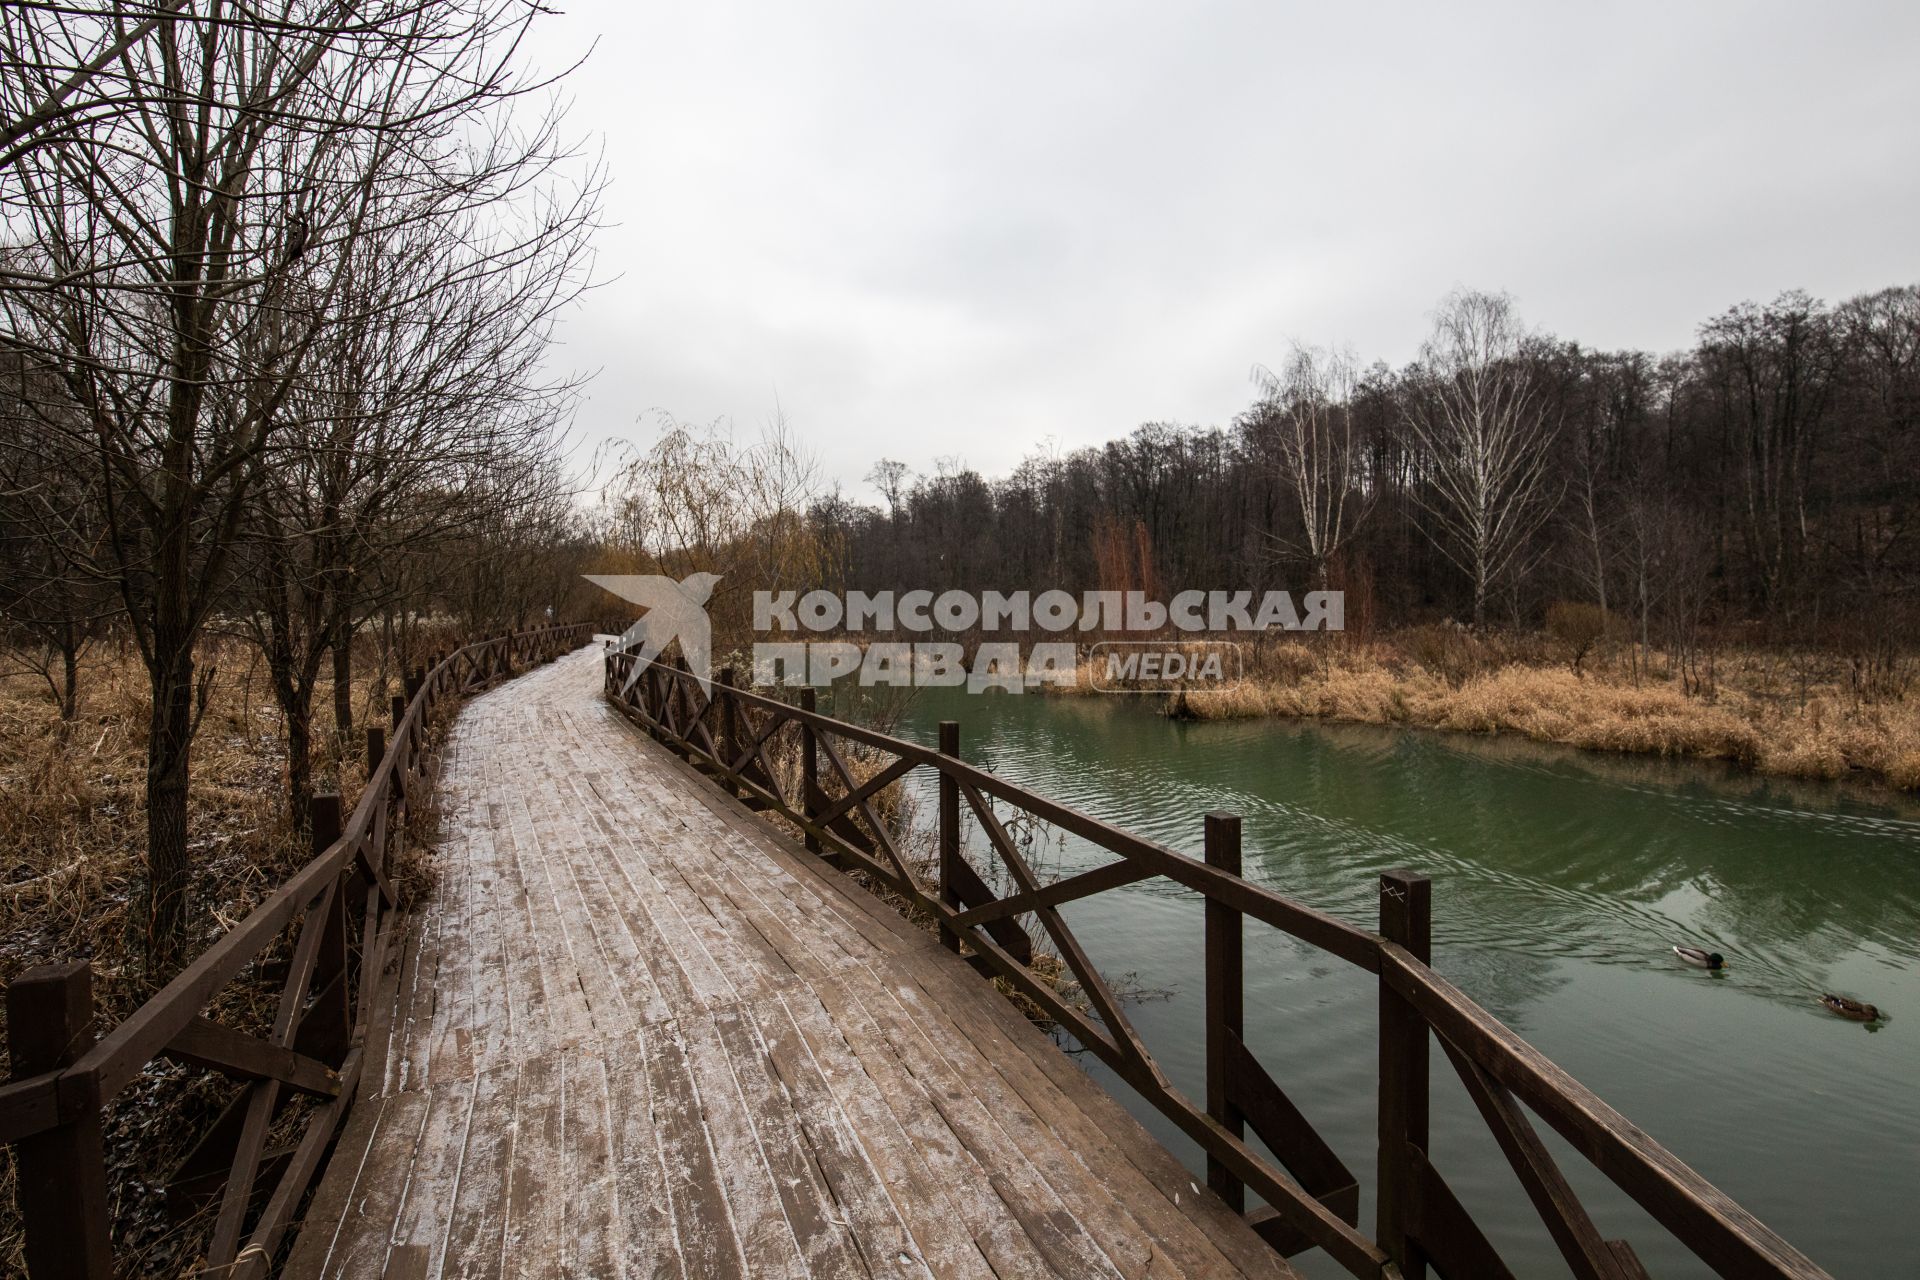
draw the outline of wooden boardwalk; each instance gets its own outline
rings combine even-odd
[[[1120,1107],[956,956],[727,800],[703,778],[634,730],[601,700],[602,655],[590,648],[480,696],[459,716],[446,752],[441,795],[446,831],[436,892],[387,961],[359,1100],[303,1222],[285,1274],[296,1277],[687,1276],[1193,1277],[1296,1274]]]

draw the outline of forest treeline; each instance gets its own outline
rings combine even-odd
[[[1603,608],[1627,635],[1677,651],[1733,633],[1758,642],[1828,645],[1878,663],[1907,647],[1920,611],[1920,287],[1903,285],[1828,306],[1798,292],[1734,307],[1702,324],[1692,349],[1668,355],[1600,351],[1524,328],[1507,297],[1461,291],[1442,301],[1420,358],[1404,367],[1362,366],[1348,353],[1298,347],[1271,369],[1257,369],[1254,401],[1229,425],[1207,429],[1152,423],[1099,448],[1035,453],[1002,478],[946,462],[925,476],[885,459],[867,477],[882,499],[871,506],[831,493],[810,508],[834,577],[857,587],[1135,589],[1343,587],[1353,630],[1446,620],[1483,626],[1538,627],[1556,601]]]
[[[988,477],[952,458],[924,474],[882,458],[865,477],[879,501],[866,503],[820,480],[784,421],[753,441],[673,422],[616,477],[602,534],[611,556],[673,572],[724,571],[715,625],[742,636],[748,588],[1119,591],[1343,589],[1347,629],[1363,642],[1372,631],[1449,621],[1474,629],[1529,629],[1573,615],[1587,645],[1601,632],[1663,657],[1684,679],[1718,643],[1818,648],[1842,658],[1859,694],[1903,693],[1920,595],[1920,286],[1901,285],[1829,306],[1798,292],[1735,306],[1701,324],[1693,348],[1673,354],[1599,351],[1525,327],[1509,296],[1461,290],[1441,300],[1418,358],[1402,368],[1362,364],[1349,352],[1301,346],[1254,372],[1251,404],[1225,427],[1148,424],[1099,448],[1035,451],[1004,477]]]
[[[138,656],[152,694],[146,737],[144,873],[132,933],[155,981],[176,968],[203,910],[189,911],[191,750],[218,673],[207,655],[209,637],[253,646],[284,724],[289,823],[306,826],[317,735],[339,754],[353,750],[356,636],[406,656],[425,617],[476,634],[544,621],[588,552],[563,441],[576,383],[546,367],[553,321],[588,283],[602,174],[568,135],[555,78],[530,70],[517,53],[541,7],[515,0],[324,2],[279,0],[262,6],[10,6],[0,16],[0,602],[10,674],[42,679],[66,720],[75,717],[90,659],[105,643]]]

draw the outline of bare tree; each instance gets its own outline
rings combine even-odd
[[[68,131],[82,131],[90,120],[126,110],[130,99],[118,92],[121,83],[112,70],[130,49],[154,34],[166,19],[185,8],[189,0],[157,0],[142,18],[138,6],[122,5],[113,25],[72,23],[43,29],[51,41],[36,39],[42,31],[28,26],[29,38],[10,42],[10,48],[35,47],[47,58],[39,70],[57,69],[62,78],[44,90],[38,101],[29,105],[10,101],[8,106],[21,112],[0,126],[0,168],[4,168],[29,151],[57,144]],[[22,20],[15,15],[8,14],[8,22]]]
[[[661,435],[647,451],[629,458],[609,487],[615,548],[653,571],[680,577],[698,571],[719,573],[722,579],[708,607],[720,634],[743,634],[749,592],[820,580],[834,556],[826,532],[806,517],[819,488],[818,464],[801,446],[784,418],[776,414],[754,441],[737,444],[724,421],[697,427],[660,415]]]
[[[509,194],[552,172],[565,150],[503,146],[488,152],[485,168],[446,161],[439,186],[422,187],[416,172],[402,173],[392,206],[425,205],[380,234],[362,235],[341,250],[350,258],[332,322],[315,348],[311,372],[289,398],[290,420],[272,477],[255,502],[250,627],[266,655],[287,728],[290,814],[302,827],[310,791],[312,700],[325,655],[331,654],[336,752],[350,748],[354,635],[371,613],[402,603],[421,609],[437,594],[453,603],[469,625],[525,625],[531,601],[503,599],[526,581],[505,562],[522,553],[534,530],[563,525],[567,500],[560,429],[576,384],[543,371],[554,319],[586,284],[597,183],[593,180],[516,218],[502,209]]]
[[[147,787],[148,881],[139,922],[154,977],[175,965],[186,933],[188,752],[212,672],[195,667],[195,643],[236,575],[251,500],[272,468],[317,347],[333,322],[352,258],[345,247],[497,193],[469,180],[547,138],[487,127],[491,113],[533,87],[514,72],[512,54],[538,7],[520,0],[466,0],[424,7],[404,1],[279,0],[264,9],[184,6],[116,54],[111,107],[61,114],[56,138],[12,151],[0,188],[0,218],[21,248],[0,263],[0,291],[10,343],[37,369],[53,375],[76,414],[42,414],[66,464],[96,473],[106,524],[100,559],[117,581],[152,687]],[[118,15],[11,5],[0,33],[0,107],[10,119],[31,117],[117,33]]]
[[[1341,552],[1366,512],[1369,498],[1354,426],[1353,401],[1358,382],[1356,363],[1351,354],[1296,345],[1278,376],[1263,366],[1255,366],[1254,379],[1264,399],[1248,426],[1272,450],[1277,478],[1291,492],[1302,530],[1301,552],[1315,588],[1327,586],[1329,564]]]
[[[1471,582],[1473,625],[1484,625],[1488,594],[1524,564],[1533,535],[1552,513],[1548,475],[1551,428],[1537,398],[1527,360],[1527,334],[1520,324],[1508,295],[1459,290],[1441,301],[1433,331],[1423,349],[1417,385],[1405,408],[1405,423],[1424,451],[1426,470],[1417,497],[1435,522],[1424,531]]]
[[[1746,539],[1759,593],[1770,606],[1790,611],[1795,601],[1792,589],[1811,555],[1808,503],[1815,472],[1815,453],[1826,424],[1833,360],[1831,315],[1822,304],[1794,290],[1763,307],[1743,303],[1702,326],[1699,366],[1726,439],[1733,444],[1740,482],[1741,533]]]
[[[897,516],[903,494],[913,474],[907,463],[892,459],[882,458],[869,470],[864,481],[874,487],[885,499],[890,517]]]

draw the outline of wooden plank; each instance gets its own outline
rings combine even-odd
[[[732,999],[759,999],[793,983],[793,970],[757,930],[734,917],[723,902],[708,902],[688,868],[700,864],[706,836],[656,810],[656,822],[647,848],[655,889],[675,909],[728,979]]]
[[[388,1055],[386,1088],[387,1092],[418,1091],[426,1087],[431,1056],[433,1021],[440,961],[440,937],[446,913],[436,904],[429,908],[420,928],[420,940],[415,949],[412,972],[401,995],[392,1044]]]
[[[901,993],[909,982],[922,988],[931,1008],[967,1009],[977,1015],[968,1022],[969,1038],[1043,1115],[1081,1115],[1176,1212],[1204,1233],[1237,1274],[1289,1278],[1294,1272],[1247,1229],[1243,1220],[1210,1192],[1115,1099],[1057,1049],[1051,1040],[974,974],[924,954],[903,964],[891,987]],[[1107,1161],[1101,1168],[1116,1177],[1125,1175],[1123,1168]],[[1020,1067],[1019,1057],[1033,1069],[1031,1074]]]
[[[339,1076],[326,1064],[260,1038],[236,1031],[198,1016],[168,1046],[165,1056],[220,1072],[238,1079],[275,1079],[311,1096],[331,1098],[339,1094]]]
[[[845,1016],[872,1018],[882,1039],[898,1054],[927,1093],[935,1109],[983,1167],[1016,1219],[1060,1274],[1173,1277],[1185,1274],[1148,1234],[1100,1188],[1088,1170],[1072,1157],[1046,1119],[1028,1111],[977,1059],[959,1066],[931,1040],[932,1025],[907,1015],[870,974],[863,983],[841,985],[850,1002]]]
[[[680,956],[669,946],[622,862],[621,842],[610,818],[602,829],[603,839],[582,850],[577,860],[582,893],[593,892],[608,926],[608,950],[613,975],[629,992],[629,1011],[634,1025],[641,1026],[667,1021],[680,1010],[704,1006],[707,1002]],[[708,981],[707,990],[721,990],[722,981],[717,974]],[[711,969],[711,961],[701,952],[700,963]]]
[[[820,964],[833,970],[886,952],[853,917],[831,904],[845,902],[840,888],[833,889],[831,903],[811,887],[812,879],[780,852],[771,830],[727,805],[706,780],[663,754],[658,763],[679,772],[687,787],[651,787],[657,803],[685,828],[702,832],[705,837],[692,847],[705,855],[702,864],[708,877],[721,886],[738,886]],[[627,790],[640,780],[637,770],[595,783],[596,789]],[[754,915],[755,924],[775,943],[778,930],[760,923],[762,917]],[[781,952],[795,968],[805,962],[784,946]],[[727,894],[744,911],[754,911],[730,887]]]
[[[469,1128],[474,1119],[475,1086],[471,1077],[432,1088],[402,1203],[397,1210],[390,1238],[394,1251],[416,1250],[420,1275],[437,1274],[447,1245],[447,1229],[468,1148]],[[388,1274],[394,1274],[392,1259],[388,1260]]]
[[[1418,1186],[1408,1152],[1427,1150],[1429,1122],[1429,1044],[1427,1023],[1383,975],[1378,985],[1379,1024],[1377,1129],[1380,1158],[1375,1234],[1381,1248],[1398,1264],[1407,1280],[1423,1280],[1427,1267],[1413,1229],[1413,1205]],[[1429,955],[1431,890],[1429,878],[1406,871],[1387,871],[1379,879],[1381,933],[1426,961]]]
[[[676,1023],[684,1038],[687,1067],[732,1223],[749,1275],[777,1280],[798,1280],[808,1272],[757,1133],[723,1043],[710,1017],[695,1015]]]
[[[597,1053],[575,1052],[562,1056],[563,1086],[562,1118],[566,1193],[563,1198],[563,1273],[590,1278],[617,1275],[620,1239],[616,1206],[607,1065]]]
[[[509,827],[508,804],[490,797],[502,793],[490,790],[487,807],[496,875],[493,908],[498,915],[509,1032],[514,1056],[524,1057],[549,1051],[555,1042],[544,987],[539,974],[540,956],[531,934],[536,925]],[[490,781],[500,776],[497,768],[489,767],[485,775]]]
[[[475,1073],[498,1069],[520,1051],[515,1036],[508,972],[512,956],[505,937],[511,926],[510,899],[495,843],[496,835],[484,806],[475,804],[468,830],[473,915],[467,923],[470,970],[467,981],[472,1007],[470,1052]]]
[[[624,1274],[636,1279],[664,1280],[684,1275],[665,1167],[654,1121],[651,1089],[644,1068],[643,1030],[607,1046],[621,1066],[608,1074],[610,1139],[617,1193],[614,1224],[617,1260]]]
[[[1413,1213],[1415,1227],[1425,1252],[1434,1260],[1435,1267],[1447,1276],[1470,1276],[1478,1280],[1513,1280],[1513,1274],[1447,1184],[1432,1167],[1422,1149],[1410,1148],[1405,1156],[1415,1173]]]
[[[843,877],[822,866],[820,860],[784,843],[766,824],[732,806],[709,781],[609,710],[604,714],[620,734],[620,746],[637,757],[628,773],[650,772],[698,803],[711,818],[726,826],[775,861],[813,900],[812,912],[829,914],[832,919],[818,919],[822,936],[843,937],[848,930],[888,954],[923,948],[932,941],[927,934],[866,892],[850,888]]]
[[[1041,907],[1057,907],[1081,898],[1135,883],[1154,875],[1148,868],[1122,859],[1048,883],[1035,892],[1020,892],[994,899],[982,906],[961,911],[951,923],[956,927],[965,927],[1029,912]]]
[[[682,804],[660,806],[660,822],[679,834],[670,836],[675,873],[741,954],[750,955],[758,977],[750,984],[737,984],[745,997],[756,998],[802,983],[803,975],[823,977],[854,962],[842,948],[821,944],[818,920],[810,921],[785,898],[760,850],[723,832],[695,828],[703,809],[689,815]]]
[[[935,1179],[928,1171],[927,1157],[940,1155],[935,1141],[914,1142],[886,1098],[884,1080],[870,1074],[814,998],[795,995],[754,1007],[753,1013],[773,1067],[794,1104],[795,1116],[865,1258],[899,1263],[904,1269],[912,1259],[942,1280],[987,1280],[1039,1274],[1039,1258],[1010,1221],[984,1233],[973,1226],[980,1212],[964,1219],[947,1194],[965,1195],[967,1187]]]
[[[475,1007],[473,997],[475,908],[472,898],[474,874],[468,841],[456,821],[445,819],[436,858],[441,890],[434,903],[440,918],[438,933],[438,961],[434,976],[431,1021],[418,1077],[429,1087],[472,1078],[475,1067],[474,1040]]]
[[[868,1277],[870,1272],[812,1154],[794,1110],[795,1103],[774,1072],[769,1055],[749,1014],[740,1009],[725,1009],[713,1014],[713,1026],[728,1060],[742,1098],[745,1113],[750,1119],[808,1275],[825,1278]],[[882,1268],[883,1277],[892,1269]]]
[[[701,1008],[736,1002],[741,996],[720,958],[713,955],[708,937],[691,926],[681,904],[655,873],[655,863],[662,855],[657,836],[640,834],[646,815],[632,815],[625,841],[610,846],[611,862],[617,874],[606,880],[621,905],[627,923],[645,954],[671,956],[679,968],[686,989]],[[661,974],[663,984],[671,980],[669,975]]]
[[[1626,1280],[1609,1243],[1603,1238],[1516,1100],[1502,1085],[1444,1041],[1442,1047],[1577,1280]]]
[[[688,1274],[696,1276],[747,1275],[746,1262],[722,1188],[722,1182],[689,1068],[685,1041],[677,1023],[667,1023],[641,1033],[647,1078],[668,1197],[673,1209],[677,1245]]]
[[[404,1037],[404,1016],[410,1005],[411,986],[421,944],[421,918],[418,914],[391,917],[386,930],[393,935],[387,946],[381,978],[376,985],[370,1012],[361,1020],[367,1031],[363,1042],[362,1093],[368,1096],[382,1096],[390,1089],[390,1065],[396,1041]]]
[[[1085,1170],[1176,1265],[1191,1275],[1236,1274],[1277,1275],[1285,1272],[1218,1197],[1208,1193],[1105,1092],[977,976],[932,956],[875,977],[996,1114],[1010,1118],[1023,1110],[1039,1120]],[[1207,1230],[1208,1216],[1239,1248],[1224,1250]],[[1035,1057],[1042,1056],[1061,1069],[1057,1080]]]
[[[519,1063],[501,1061],[477,1073],[472,1082],[471,1116],[460,1157],[458,1176],[445,1215],[441,1274],[448,1276],[490,1277],[500,1275],[507,1215],[507,1200],[516,1134],[512,1123],[518,1086]]]
[[[326,1172],[305,1207],[305,1215],[293,1225],[297,1235],[280,1272],[287,1280],[308,1280],[323,1273],[326,1262],[344,1225],[349,1201],[366,1164],[374,1134],[387,1103],[381,1098],[361,1098],[348,1113],[348,1120],[326,1164]]]
[[[316,1274],[324,1280],[358,1280],[362,1277],[381,1275],[385,1268],[392,1229],[404,1199],[420,1137],[431,1104],[428,1093],[408,1090],[388,1098],[362,1164],[354,1172],[353,1185],[332,1242]]]
[[[526,799],[540,868],[564,963],[584,1004],[592,1036],[621,1035],[635,1022],[621,991],[608,975],[608,959],[599,936],[607,926],[595,924],[596,905],[585,902],[579,892],[571,866],[587,842],[555,779],[549,775],[527,790]]]
[[[58,1125],[60,1115],[58,1090],[59,1071],[50,1071],[11,1081],[0,1090],[0,1142],[10,1143]]]
[[[1229,1033],[1226,1048],[1226,1092],[1253,1130],[1307,1191],[1331,1206],[1350,1224],[1358,1221],[1357,1179],[1235,1033]]]
[[[996,896],[963,853],[957,852],[953,860],[942,864],[944,879],[943,895],[968,908],[968,914],[983,912],[985,917],[980,925],[995,942],[1021,964],[1031,964],[1033,952],[1032,939],[1008,912],[990,910],[1007,901]],[[1014,896],[1032,901],[1039,897],[1033,893],[1019,893]],[[957,930],[962,928],[958,918],[948,920],[948,927]]]
[[[324,1274],[327,1260],[345,1227],[349,1205],[370,1154],[371,1144],[380,1125],[385,1103],[382,1097],[370,1096],[359,1099],[352,1108],[321,1179],[296,1226],[297,1233],[281,1274],[289,1280],[304,1280]]]
[[[1236,1137],[1244,1135],[1244,1117],[1229,1085],[1233,1047],[1240,1045],[1244,1032],[1244,968],[1242,918],[1227,904],[1209,898],[1204,905],[1204,1040],[1207,1110],[1210,1116]],[[1204,817],[1204,848],[1208,865],[1236,878],[1241,875],[1241,828],[1238,816],[1213,811]],[[1234,1211],[1245,1212],[1245,1185],[1210,1153],[1207,1159],[1208,1184]]]
[[[563,1247],[563,1205],[570,1192],[563,1163],[562,1051],[553,1051],[527,1060],[517,1075],[511,1122],[513,1138],[506,1188],[501,1275],[508,1280],[548,1276]]]
[[[528,798],[523,789],[504,799],[513,853],[528,915],[530,950],[538,957],[537,972],[551,1034],[548,1049],[557,1051],[592,1041],[595,1030],[591,1007],[582,988],[545,864],[545,855],[534,826]]]

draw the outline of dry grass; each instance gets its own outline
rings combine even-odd
[[[1849,692],[1843,664],[1755,649],[1719,654],[1710,693],[1688,692],[1657,656],[1652,672],[1633,672],[1624,653],[1596,652],[1576,675],[1542,638],[1437,637],[1426,629],[1363,647],[1339,641],[1312,645],[1291,639],[1251,650],[1248,680],[1222,691],[1182,690],[1167,699],[1168,714],[1203,719],[1285,716],[1487,733],[1510,733],[1591,750],[1729,760],[1762,772],[1800,778],[1862,778],[1904,790],[1920,790],[1920,699],[1908,696],[1864,698]]]
[[[99,1029],[116,1025],[152,992],[129,945],[128,915],[145,861],[144,776],[148,710],[147,676],[137,656],[108,650],[83,675],[79,715],[63,726],[44,685],[0,679],[0,982],[38,964],[79,958],[92,961]],[[309,843],[290,832],[285,811],[285,757],[280,716],[249,648],[235,641],[209,641],[199,657],[219,670],[193,751],[189,822],[193,869],[190,912],[197,924],[191,951],[198,952],[238,920],[312,855]],[[115,1102],[106,1117],[118,1260],[123,1275],[178,1275],[189,1267],[210,1224],[208,1209],[176,1221],[163,1202],[166,1176],[233,1090],[230,1083],[202,1071],[161,1061],[151,1064]],[[278,989],[268,974],[285,956],[289,934],[219,995],[209,1015],[242,1030],[267,1028]],[[320,789],[338,787],[351,806],[364,779],[361,756],[350,748],[346,759],[317,732],[315,774]],[[0,1158],[0,1275],[22,1271],[10,1156]],[[377,708],[386,694],[376,673],[356,682],[357,706]],[[323,684],[315,700],[318,722],[330,725],[331,688]]]

